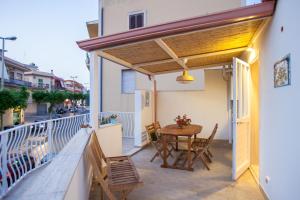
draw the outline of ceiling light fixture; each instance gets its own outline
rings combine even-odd
[[[190,75],[189,74],[187,70],[184,70],[182,75],[178,76],[176,79],[176,81],[183,84],[187,84],[192,82],[193,80],[194,82],[194,77]]]

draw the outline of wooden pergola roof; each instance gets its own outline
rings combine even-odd
[[[198,17],[159,25],[136,29],[125,32],[91,39],[77,42],[80,48],[89,51],[96,51],[99,56],[124,66],[135,70],[145,74],[152,75],[188,69],[204,68],[212,66],[218,66],[230,63],[233,57],[238,57],[256,38],[263,28],[267,19],[274,14],[275,1],[266,1],[262,3],[213,14]]]

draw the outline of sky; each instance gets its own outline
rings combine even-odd
[[[89,79],[89,73],[85,64],[85,52],[77,46],[76,41],[89,38],[85,22],[97,19],[97,0],[0,0],[0,37],[15,36],[19,39],[15,41],[8,41],[5,43],[7,51],[5,55],[22,63],[28,64],[33,62],[39,67],[40,71],[51,72],[52,69],[55,75],[69,80],[71,76],[78,76],[76,80],[88,87]]]

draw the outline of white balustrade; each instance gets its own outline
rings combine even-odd
[[[24,177],[29,173],[38,168],[51,161],[66,145],[80,129],[82,124],[86,124],[89,120],[89,114],[85,114],[68,117],[55,119],[33,123],[23,125],[0,132],[0,199]]]
[[[100,126],[102,121],[103,123],[103,119],[107,119],[108,118],[112,115],[117,115],[117,119],[116,120],[117,122],[122,124],[122,136],[126,138],[134,138],[134,112],[122,112],[110,111],[108,112],[101,112],[99,116],[99,122]]]

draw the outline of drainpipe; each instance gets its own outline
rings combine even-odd
[[[100,102],[99,111],[102,112],[103,110],[103,59],[104,58],[100,57],[99,67],[99,71],[100,91]],[[104,36],[103,35],[104,31],[103,30],[103,26],[104,21],[103,18],[103,9],[104,11],[103,4],[103,0],[99,0],[99,13],[98,30],[98,37]]]

